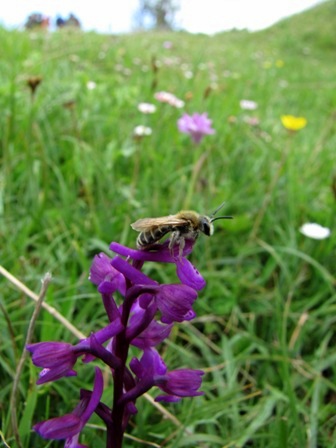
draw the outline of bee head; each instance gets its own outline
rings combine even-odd
[[[210,218],[206,216],[201,216],[200,219],[200,231],[204,233],[205,235],[210,236],[212,235],[214,231],[214,227],[212,223]]]
[[[213,222],[220,219],[232,219],[232,216],[221,216],[215,217],[215,214],[223,207],[224,203],[223,203],[214,211],[210,217],[205,216],[201,216],[200,219],[200,231],[202,231],[205,235],[209,236],[213,235],[214,231],[214,227]]]

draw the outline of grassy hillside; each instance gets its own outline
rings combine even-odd
[[[134,247],[137,235],[129,225],[140,217],[167,215],[186,207],[208,214],[225,200],[224,214],[234,215],[233,221],[216,221],[213,237],[200,236],[190,259],[208,282],[194,306],[198,318],[191,324],[179,324],[161,351],[170,368],[199,368],[206,371],[202,388],[206,395],[165,407],[178,418],[179,426],[142,398],[137,404],[139,412],[128,429],[128,435],[162,447],[307,446],[331,447],[335,445],[335,270],[336,128],[335,1],[329,1],[258,33],[238,32],[222,33],[212,37],[182,33],[149,33],[120,36],[107,36],[69,31],[50,33],[0,30],[1,49],[0,70],[0,217],[1,265],[37,293],[42,275],[49,270],[54,276],[45,299],[86,335],[107,323],[96,289],[87,279],[93,255],[107,251],[111,240]],[[69,412],[77,403],[79,387],[91,388],[92,368],[78,369],[79,376],[36,387],[37,369],[27,359],[20,383],[16,410],[23,447],[64,446],[47,443],[31,431],[32,423]],[[1,357],[0,394],[2,431],[9,446],[16,446],[7,404],[34,304],[4,277],[0,284],[1,316],[0,325]],[[198,146],[176,126],[183,113],[207,112],[216,134],[206,136]],[[46,311],[40,313],[33,341],[59,340],[74,343],[78,339]],[[332,230],[330,237],[319,241],[303,235],[299,229],[306,222],[315,222]],[[176,283],[175,273],[168,265],[148,266],[146,273],[162,282]],[[104,432],[95,426],[86,428],[80,443],[103,448]],[[171,92],[186,103],[182,109],[158,102],[153,95],[162,90]],[[307,119],[307,125],[296,132],[285,128],[280,118],[285,114]],[[155,103],[156,113],[146,115],[137,110],[139,102]],[[136,137],[133,130],[139,125],[151,127],[151,135]],[[240,107],[241,100],[251,100],[258,106],[253,110]],[[142,446],[140,442],[128,438],[125,447]]]
[[[295,15],[287,19],[282,20],[271,29],[264,31],[268,34],[272,29],[272,35],[276,35],[278,38],[281,34],[285,45],[286,43],[286,37],[291,36],[295,37],[299,33],[299,41],[301,45],[307,45],[325,52],[331,51],[335,51],[336,47],[335,35],[336,3],[334,0],[322,2],[316,6],[300,14]]]

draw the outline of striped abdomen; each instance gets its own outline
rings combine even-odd
[[[173,230],[173,226],[169,225],[162,225],[162,226],[151,229],[147,231],[144,231],[140,233],[137,239],[137,246],[140,248],[144,248],[150,246],[154,244],[158,241],[165,235],[171,231]]]

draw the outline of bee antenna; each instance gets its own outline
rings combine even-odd
[[[210,216],[210,218],[213,218],[222,207],[224,206],[225,202],[224,200],[224,202],[220,204],[221,205],[214,210],[214,211]]]
[[[221,216],[213,218],[212,219],[211,217],[210,222],[213,222],[217,220],[224,219],[233,219],[233,217],[231,216]]]
[[[225,202],[226,201],[222,202],[220,206],[216,208],[216,210],[215,211],[211,213],[210,218],[211,218],[211,222],[214,221],[213,217],[218,213],[220,209],[224,207]],[[215,219],[230,219],[233,217],[231,216],[221,216],[217,218]]]

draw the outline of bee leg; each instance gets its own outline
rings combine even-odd
[[[185,245],[185,240],[182,236],[179,241],[179,259],[181,260],[183,254],[183,250]]]
[[[171,256],[174,256],[174,249],[175,245],[179,244],[179,258],[181,258],[183,252],[184,244],[184,240],[181,236],[179,231],[174,231],[173,233],[172,231],[171,238],[169,244],[169,248]]]

